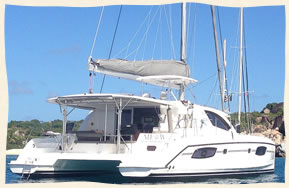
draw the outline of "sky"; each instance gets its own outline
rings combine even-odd
[[[6,5],[5,20],[5,43],[9,98],[9,120],[25,120],[38,119],[42,121],[49,121],[62,118],[59,106],[46,102],[49,97],[87,93],[89,88],[89,73],[87,69],[87,63],[100,16],[102,7],[86,8],[56,7],[31,7]],[[267,103],[276,102],[282,102],[284,97],[285,63],[285,6],[275,6],[273,7],[253,7],[244,9],[244,21],[247,59],[248,67],[251,111],[261,111]],[[180,3],[162,6],[123,6],[115,39],[112,49],[111,58],[123,58],[131,60],[150,59],[179,59],[180,49]],[[191,4],[187,5],[188,20],[188,34],[187,51],[188,61],[191,71],[191,77],[199,81],[196,85],[190,85],[186,92],[186,98],[195,103],[220,108],[220,102],[219,87],[216,83],[217,73],[216,55],[210,6],[202,4]],[[226,39],[228,90],[234,93],[238,92],[239,58],[240,12],[239,8],[219,7],[216,10],[219,16],[220,25],[218,38]],[[92,55],[94,59],[108,58],[119,13],[120,6],[106,6],[104,10]],[[141,94],[141,83],[107,76],[103,89],[103,93],[132,93],[137,95]],[[68,118],[72,120],[84,119],[88,111],[76,110]],[[94,78],[94,92],[99,93],[103,75],[97,74]],[[144,89],[159,98],[160,87],[146,85]],[[231,112],[237,111],[237,95],[233,95],[233,100],[231,104]]]

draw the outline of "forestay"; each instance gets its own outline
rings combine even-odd
[[[161,82],[163,81],[157,82],[153,81],[150,79],[139,79],[148,76],[176,76],[185,78],[189,79],[190,74],[190,70],[188,65],[182,61],[172,60],[157,60],[135,61],[131,61],[120,59],[99,59],[95,60],[91,60],[88,65],[88,70],[90,71],[97,72],[123,78],[134,80],[142,81],[142,82],[166,87],[169,86],[178,90],[181,84],[185,85],[189,82],[179,83],[171,83],[171,85],[167,83]]]

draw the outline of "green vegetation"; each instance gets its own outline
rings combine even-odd
[[[11,121],[8,123],[7,142],[6,149],[16,149],[23,148],[28,141],[33,138],[42,136],[45,132],[50,131],[61,133],[63,124],[62,120],[56,120],[48,122],[42,122],[38,120],[34,119],[35,120],[27,121]],[[82,122],[82,120],[78,121],[70,121],[75,123],[74,131],[75,130],[77,130]]]
[[[270,103],[266,105],[261,112],[253,111],[255,112],[247,113],[247,121],[250,121],[250,124],[245,122],[245,113],[242,112],[241,115],[241,125],[240,123],[241,132],[248,131],[248,129],[252,130],[252,127],[248,127],[248,124],[252,126],[257,124],[265,126],[266,126],[267,129],[269,127],[271,122],[277,117],[279,116],[283,116],[283,103]],[[234,125],[234,122],[238,123],[238,113],[236,112],[231,114],[231,120],[233,123]],[[267,117],[265,118],[269,121],[265,121],[257,122],[256,119],[261,117]],[[270,111],[267,113],[265,113],[265,109],[267,109]]]
[[[7,142],[6,149],[14,149],[23,148],[28,141],[33,138],[42,136],[45,132],[50,131],[61,133],[62,131],[62,124],[63,126],[62,120],[56,120],[48,122],[43,122],[35,119],[30,121],[10,121],[8,124]],[[279,116],[283,116],[283,103],[271,103],[266,105],[266,107],[260,112],[256,112],[247,113],[247,116],[251,123],[251,126],[256,124],[263,125],[267,128],[269,127],[272,120]],[[247,131],[248,127],[245,120],[245,113],[241,113],[241,124],[240,126],[241,132]],[[232,113],[231,118],[232,124],[236,124],[238,121],[238,113]],[[70,121],[75,123],[74,131],[78,129],[83,120],[78,121]],[[265,117],[269,121],[264,121],[256,122],[256,120],[261,117]],[[266,108],[270,110],[270,112],[265,114],[264,112]],[[253,129],[251,127],[250,127],[248,128]]]

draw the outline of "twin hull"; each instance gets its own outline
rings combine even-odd
[[[31,140],[26,146],[16,161],[11,161],[10,166],[12,172],[21,175],[58,174],[102,173],[121,173],[122,176],[135,177],[149,177],[195,176],[224,175],[250,173],[265,173],[274,171],[275,155],[275,146],[266,139],[260,138],[250,141],[244,141],[236,139],[228,142],[214,140],[203,142],[202,138],[184,139],[174,139],[174,141],[169,143],[165,141],[157,140],[143,140],[132,143],[121,144],[120,153],[116,154],[117,149],[116,144],[110,143],[74,143],[63,152],[59,147],[59,142],[51,142],[56,139],[46,137]]]

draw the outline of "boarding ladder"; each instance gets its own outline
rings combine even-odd
[[[25,163],[26,164],[31,164],[29,165],[25,165],[22,170],[21,180],[23,178],[25,174],[29,174],[28,175],[26,179],[28,180],[31,174],[32,165],[31,167],[32,163],[33,165],[33,160],[28,160],[30,161],[26,160]]]

